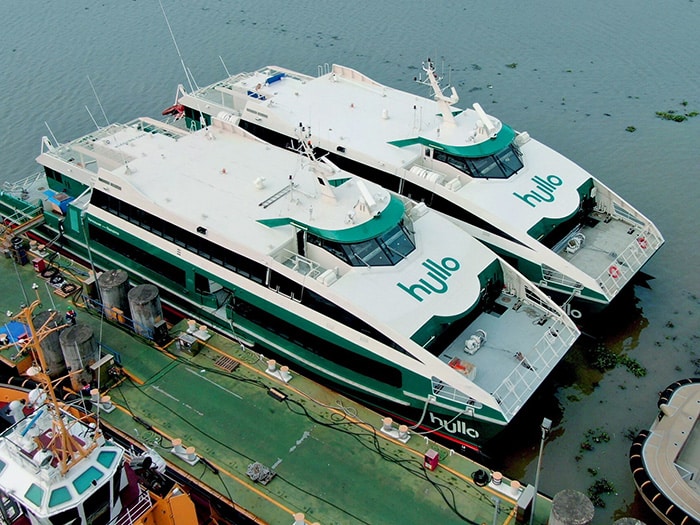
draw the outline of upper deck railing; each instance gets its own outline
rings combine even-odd
[[[571,345],[571,343],[577,335],[574,328],[565,324],[560,324],[557,328],[547,331],[537,342],[534,346],[533,351],[527,353],[536,357],[521,360],[492,393],[507,420],[512,418],[551,371]],[[433,378],[432,383],[432,390],[435,397],[451,400],[465,405],[465,408],[475,405],[474,399],[448,384]]]
[[[597,279],[603,289],[607,291],[610,295],[614,295],[630,280],[633,275],[637,273],[650,257],[662,244],[663,240],[655,229],[649,228],[644,230],[641,234],[635,235],[633,239],[622,252],[618,255],[610,266],[601,272]]]

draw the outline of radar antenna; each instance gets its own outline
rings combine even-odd
[[[443,77],[438,77],[435,71],[435,66],[429,57],[427,61],[422,63],[422,68],[426,75],[424,80],[421,76],[415,80],[423,85],[430,85],[433,92],[433,97],[437,102],[442,114],[443,121],[447,124],[455,125],[455,120],[450,106],[455,104],[460,100],[454,86],[450,86],[451,94],[448,98],[445,94],[439,83]]]
[[[325,157],[317,158],[315,154],[311,139],[311,128],[300,123],[298,128],[296,129],[298,146],[296,150],[302,157],[310,160],[310,170],[314,173],[316,183],[321,193],[325,196],[335,200],[336,196],[330,183],[328,177],[340,170]]]

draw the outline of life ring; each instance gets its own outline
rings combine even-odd
[[[636,238],[639,245],[642,249],[647,249],[648,245],[647,241],[644,236]]]
[[[613,265],[609,267],[608,271],[611,277],[615,279],[619,278],[621,274],[620,270],[614,265]]]

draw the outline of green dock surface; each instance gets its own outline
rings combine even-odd
[[[533,487],[514,491],[506,478],[500,485],[477,486],[471,479],[476,471],[486,468],[429,440],[427,436],[413,434],[405,444],[380,432],[382,416],[292,371],[288,384],[267,372],[267,358],[213,332],[206,342],[200,340],[198,353],[182,351],[177,338],[189,328],[184,320],[169,328],[169,340],[161,348],[82,307],[81,287],[72,297],[60,297],[35,269],[31,261],[38,255],[31,253],[28,264],[18,265],[10,256],[0,259],[1,312],[18,312],[21,303],[33,302],[38,291],[42,306],[64,313],[71,307],[77,311],[77,323],[90,325],[103,350],[113,354],[125,373],[118,383],[100,385],[102,395],[109,395],[116,410],[101,413],[104,422],[157,451],[171,465],[208,487],[219,499],[232,501],[262,523],[292,525],[295,513],[304,513],[306,523],[333,524],[503,524],[523,522],[522,508],[518,522],[518,497],[523,508]],[[195,454],[206,459],[215,469],[200,461],[192,466],[171,452],[173,439],[181,439],[183,447],[195,447]],[[88,273],[60,255],[56,260],[64,278],[78,284]],[[265,485],[252,480],[246,472],[255,461],[274,471],[275,476]],[[535,523],[545,523],[551,508],[551,500],[539,495]],[[424,468],[424,455],[431,449],[439,454],[439,465],[434,471]],[[8,368],[20,359],[14,347],[3,350],[0,356]]]

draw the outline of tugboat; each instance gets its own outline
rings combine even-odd
[[[33,363],[26,371],[28,382],[34,386],[30,391],[3,386],[1,394],[9,409],[11,425],[0,434],[0,522],[10,525],[103,525],[115,523],[124,524],[190,525],[198,523],[194,505],[187,494],[163,476],[164,462],[155,455],[149,453],[129,458],[129,451],[105,437],[100,426],[99,409],[110,410],[108,399],[97,402],[97,414],[86,414],[59,399],[55,384],[67,378],[52,379],[47,372],[47,364],[39,341],[52,331],[65,326],[50,327],[52,318],[39,328],[33,327],[32,312],[41,304],[38,298],[13,318],[13,326],[26,328],[23,334],[14,333],[17,337],[4,337],[0,343],[0,349],[13,346],[30,355]]]

